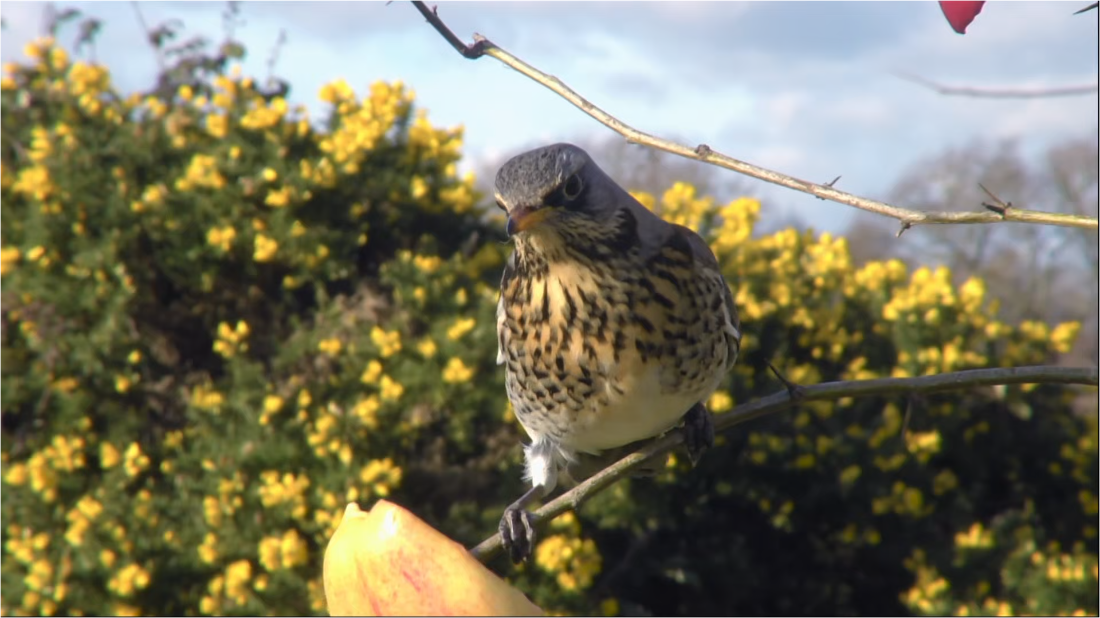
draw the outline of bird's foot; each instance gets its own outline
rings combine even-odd
[[[787,391],[789,397],[791,401],[796,403],[802,399],[805,395],[805,392],[802,386],[790,381],[769,362],[768,361],[768,366],[773,373],[783,384]]]
[[[503,516],[499,525],[499,531],[504,549],[509,555],[513,563],[517,564],[527,559],[531,555],[536,539],[535,524],[535,516],[529,511],[514,504],[505,509]]]
[[[695,404],[684,416],[683,434],[684,442],[691,464],[695,466],[705,451],[714,445],[715,431],[711,416],[701,402]]]

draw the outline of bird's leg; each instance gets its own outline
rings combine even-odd
[[[508,552],[513,563],[518,564],[529,557],[535,544],[536,534],[534,526],[536,519],[534,514],[527,510],[528,505],[541,499],[546,493],[546,487],[541,485],[535,485],[521,497],[505,509],[503,516],[499,525],[499,531],[504,549]]]
[[[768,366],[777,378],[782,382],[788,393],[789,398],[793,402],[797,402],[804,397],[804,389],[799,385],[790,381],[782,374],[769,362],[767,362]]]
[[[703,452],[713,446],[715,437],[715,432],[711,417],[703,403],[697,402],[684,416],[683,434],[684,442],[690,460],[693,466],[697,464]]]

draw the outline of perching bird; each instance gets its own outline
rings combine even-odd
[[[684,441],[693,464],[713,443],[714,429],[704,404],[737,360],[741,338],[740,324],[731,293],[711,249],[694,230],[666,222],[643,206],[599,168],[584,150],[570,144],[557,144],[522,153],[505,163],[496,176],[495,199],[508,216],[507,231],[516,246],[504,269],[497,313],[498,363],[506,366],[506,390],[517,417],[532,442],[524,447],[525,475],[533,487],[506,509],[500,524],[501,538],[515,563],[529,556],[536,538],[528,505],[547,496],[556,486],[559,475],[581,458],[665,433],[683,420]]]

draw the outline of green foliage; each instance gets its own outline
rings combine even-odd
[[[116,94],[103,68],[71,60],[48,40],[29,47],[30,64],[6,68],[2,86],[3,458],[3,611],[14,614],[324,614],[321,556],[347,501],[396,500],[462,543],[473,544],[495,529],[502,507],[521,493],[519,429],[508,407],[495,357],[495,283],[506,253],[498,218],[479,205],[472,178],[457,176],[462,130],[434,128],[401,84],[376,83],[360,98],[341,80],[321,89],[328,114],[323,128],[229,68],[213,66],[214,78],[146,97]],[[1068,388],[1044,386],[951,393],[914,401],[886,398],[808,404],[725,435],[694,471],[676,456],[657,478],[624,482],[548,528],[530,566],[493,565],[545,607],[567,612],[650,612],[658,614],[793,613],[1096,612],[1097,424],[1072,414]],[[778,389],[765,361],[780,358],[788,377],[805,383],[1046,362],[1069,345],[1076,325],[1000,324],[977,279],[954,288],[947,270],[907,272],[897,261],[852,268],[843,239],[791,230],[753,238],[759,203],[745,198],[720,207],[679,183],[660,198],[638,197],[668,218],[704,230],[734,288],[747,335],[741,362],[709,404],[716,413]]]

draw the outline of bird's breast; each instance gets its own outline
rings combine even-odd
[[[710,343],[706,325],[690,314],[708,303],[685,297],[698,293],[689,281],[681,285],[624,258],[591,265],[567,260],[550,263],[540,273],[513,277],[502,291],[501,338],[508,391],[519,420],[531,435],[551,435],[565,446],[579,451],[596,452],[653,436],[672,427],[694,403],[711,395],[724,373],[721,346]]]

